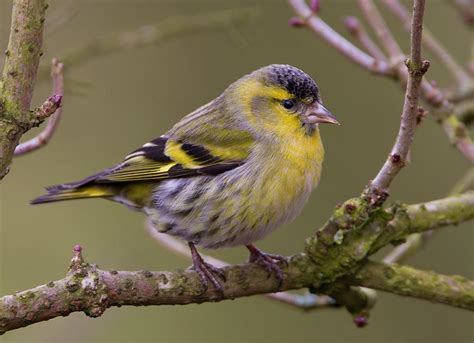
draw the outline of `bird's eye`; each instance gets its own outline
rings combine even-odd
[[[290,99],[289,99],[282,101],[282,106],[286,109],[292,109],[295,105],[295,101]]]

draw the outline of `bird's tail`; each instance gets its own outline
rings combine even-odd
[[[29,203],[33,204],[37,204],[53,202],[69,200],[81,199],[88,198],[105,197],[109,197],[115,195],[111,188],[104,185],[90,184],[92,185],[87,185],[76,188],[68,188],[59,186],[55,186],[47,188],[48,194],[40,196],[34,199]]]

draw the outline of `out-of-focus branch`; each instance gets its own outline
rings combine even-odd
[[[366,19],[374,31],[378,38],[381,45],[382,45],[389,56],[389,60],[392,65],[399,64],[404,60],[405,56],[385,22],[383,18],[378,10],[372,0],[358,0],[358,4]]]
[[[450,195],[457,195],[465,192],[470,190],[474,190],[474,167],[471,167],[463,176],[453,187],[450,193]]]
[[[46,4],[44,0],[15,0],[13,4],[10,34],[3,70],[0,87],[0,180],[8,173],[15,149],[21,136],[31,127],[33,118],[30,112],[30,108],[41,52],[42,45],[43,25],[45,18]]]
[[[387,76],[397,80],[404,84],[408,79],[408,73],[406,68],[401,63],[403,60],[403,56],[391,56],[389,63],[375,59],[361,51],[342,37],[329,26],[308,7],[304,0],[288,0],[293,9],[299,16],[296,26],[303,26],[308,28],[314,32],[338,51],[349,59],[365,69],[380,75]],[[421,95],[424,101],[428,103],[433,109],[430,113],[443,128],[450,141],[469,162],[474,163],[474,144],[466,127],[454,114],[454,106],[446,97],[443,91],[426,80],[422,80],[421,87]],[[383,37],[387,34],[393,38],[383,20],[379,15],[377,20],[370,19],[370,22],[378,26],[379,36]],[[387,46],[388,50],[394,53],[398,51],[397,44],[394,39],[390,39],[390,47]],[[372,2],[363,1],[364,4],[369,4],[369,10],[373,10],[378,11]]]
[[[456,111],[456,115],[462,123],[468,127],[472,126],[474,123],[474,100],[466,100],[461,103],[457,104],[455,111]]]
[[[240,8],[242,9],[224,10],[202,14],[198,14],[186,16],[177,16],[164,19],[158,22],[140,26],[136,28],[122,31],[103,34],[94,38],[85,45],[81,45],[77,48],[59,57],[67,68],[74,68],[83,64],[95,58],[119,52],[147,46],[157,45],[168,39],[179,35],[188,34],[197,34],[208,31],[226,31],[233,32],[247,23],[255,17],[258,13],[256,8]],[[47,77],[49,72],[49,68],[45,66],[41,66],[38,77],[43,79]]]
[[[434,107],[433,114],[441,124],[451,143],[472,163],[474,163],[474,144],[471,139],[469,132],[465,126],[453,113],[453,106],[446,98],[442,91],[425,80],[421,80],[421,94],[424,100]],[[405,68],[402,67],[400,63],[403,58],[403,54],[395,39],[391,33],[383,18],[372,0],[358,0],[360,6],[366,18],[378,36],[381,43],[385,48],[389,55],[389,61],[397,73],[399,80],[403,81],[407,80],[409,76]],[[467,74],[463,70],[463,84],[459,84],[459,88],[463,90],[470,85]],[[407,19],[405,18],[408,28],[410,28],[409,14]],[[433,45],[437,42],[429,39],[428,41]],[[410,32],[413,34],[413,25]]]
[[[425,0],[417,0],[415,3],[412,22],[410,58],[406,63],[409,74],[399,131],[396,141],[388,158],[379,172],[369,186],[368,193],[379,194],[388,194],[389,187],[391,183],[400,170],[406,165],[410,147],[414,137],[415,129],[417,125],[418,105],[418,101],[422,79],[429,66],[429,61],[422,61],[421,52],[422,28]],[[391,44],[387,44],[387,49],[392,56],[400,51]],[[381,34],[381,38],[387,39],[387,34]],[[371,3],[364,0],[360,0],[359,3]],[[371,15],[375,16],[372,10]],[[378,25],[382,25],[377,21]]]
[[[402,244],[394,248],[383,260],[386,263],[399,263],[404,261],[414,253],[424,246],[430,241],[434,234],[433,230],[425,232],[413,234],[407,237],[406,241]],[[448,195],[455,196],[470,190],[474,190],[474,167],[471,167],[459,181],[454,186]]]
[[[386,57],[382,51],[378,47],[368,34],[362,25],[361,25],[356,17],[351,16],[344,19],[344,23],[346,27],[352,35],[369,54],[374,58],[381,61],[386,61]]]
[[[423,31],[423,43],[446,67],[454,76],[459,85],[465,86],[470,83],[470,78],[468,74],[455,60],[448,51],[425,27]],[[410,32],[410,14],[406,7],[398,0],[383,0],[383,2],[386,6],[397,18],[406,30]]]
[[[471,26],[474,25],[474,1],[472,0],[450,0],[451,3],[458,9],[459,13],[463,18],[466,24]]]
[[[46,127],[35,137],[17,146],[14,153],[16,157],[36,150],[46,145],[52,137],[59,123],[62,113],[62,98],[64,94],[63,69],[63,64],[56,59],[52,59],[51,74],[53,82],[53,94],[55,94],[46,101],[52,102],[52,106],[48,106],[48,111],[43,111],[44,113],[40,116],[36,115],[40,122],[49,117]]]
[[[319,17],[314,15],[313,11],[308,7],[304,0],[288,0],[291,6],[308,28],[314,32],[335,49],[355,63],[361,66],[367,70],[377,74],[386,75],[393,75],[390,67],[386,62],[377,60],[371,56],[362,51],[336,32]]]

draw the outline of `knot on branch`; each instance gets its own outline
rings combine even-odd
[[[66,290],[72,295],[73,299],[70,300],[69,305],[79,309],[85,312],[85,314],[91,317],[99,317],[107,309],[109,304],[108,297],[105,284],[101,281],[97,266],[84,262],[82,255],[82,248],[79,244],[74,247],[74,254],[69,267],[68,275],[69,277],[65,284]]]
[[[364,260],[373,249],[372,246],[380,234],[380,230],[373,229],[374,225],[370,226],[372,222],[378,218],[377,211],[374,211],[364,197],[350,199],[335,208],[334,214],[324,226],[316,232],[315,236],[308,239],[306,245],[306,252],[319,269],[319,276],[317,285],[314,287],[320,287],[325,285],[329,286],[341,277],[350,274],[355,271],[362,260]]]
[[[423,60],[419,65],[415,63],[412,59],[408,58],[405,61],[405,65],[407,66],[409,74],[414,76],[421,77],[427,72],[430,66],[430,62],[427,60]]]
[[[363,199],[367,202],[369,209],[373,210],[379,208],[386,200],[389,196],[388,189],[380,189],[374,186],[372,181],[365,189],[362,195]],[[390,158],[396,160],[401,160],[400,156],[391,155]]]
[[[51,96],[38,108],[33,112],[33,117],[31,121],[31,126],[34,127],[38,126],[46,119],[56,112],[56,111],[61,105],[62,99],[62,95],[55,94]]]
[[[306,25],[306,21],[299,17],[293,17],[289,19],[288,24],[291,26],[296,28],[303,27]]]

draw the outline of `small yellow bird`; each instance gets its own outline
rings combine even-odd
[[[47,187],[48,193],[33,200],[32,204],[84,198],[103,198],[115,201],[145,212],[158,231],[180,237],[188,242],[192,254],[193,268],[199,275],[205,288],[211,283],[218,290],[222,290],[223,274],[219,269],[205,262],[196,250],[195,245],[211,248],[245,245],[250,251],[250,261],[262,265],[269,273],[273,270],[281,281],[282,273],[278,265],[283,257],[264,253],[252,244],[280,226],[294,219],[300,212],[319,181],[324,153],[318,129],[318,123],[338,124],[337,120],[322,104],[317,85],[311,77],[296,67],[274,64],[259,69],[231,84],[220,96],[186,116],[165,134],[145,144],[125,157],[122,163],[76,182]]]

